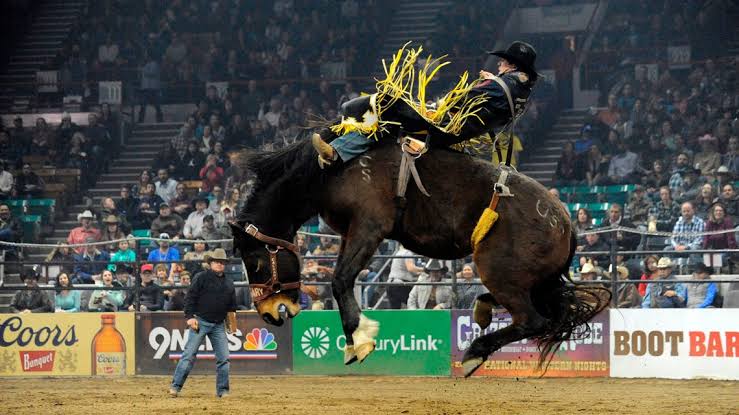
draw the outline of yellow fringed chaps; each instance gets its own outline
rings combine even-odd
[[[488,207],[484,211],[481,215],[475,227],[471,236],[471,244],[473,249],[473,253],[477,248],[477,245],[482,241],[489,232],[499,217],[498,213]]]

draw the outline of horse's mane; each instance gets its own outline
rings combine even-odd
[[[239,167],[242,172],[252,174],[257,178],[250,196],[238,216],[239,223],[253,220],[253,216],[269,206],[275,196],[294,195],[296,200],[307,198],[322,172],[318,165],[310,140],[303,139],[276,151],[252,151],[246,150],[239,154]]]

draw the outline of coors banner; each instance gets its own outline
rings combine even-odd
[[[288,374],[292,372],[292,343],[291,339],[292,325],[289,319],[282,327],[268,326],[255,312],[237,312],[237,332],[227,336],[232,374]],[[136,349],[137,357],[136,374],[144,374],[171,375],[182,353],[187,340],[188,332],[182,312],[159,312],[155,313],[136,313]],[[210,341],[206,338],[200,348],[197,357],[198,362],[194,365],[193,373],[211,373],[215,364],[215,357]]]

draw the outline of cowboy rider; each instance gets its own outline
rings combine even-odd
[[[426,122],[416,111],[399,99],[394,105],[383,113],[383,120],[400,121],[405,131],[427,130],[431,136],[431,142],[436,146],[450,146],[491,132],[495,128],[503,127],[510,122],[514,116],[511,111],[511,106],[505,89],[495,80],[496,76],[482,69],[479,74],[482,79],[468,95],[467,100],[483,94],[488,98],[477,115],[467,120],[458,135],[444,132]],[[497,77],[505,83],[510,93],[515,115],[521,114],[538,77],[534,64],[536,59],[536,51],[531,45],[520,41],[515,41],[506,49],[487,53],[499,57]],[[319,164],[326,165],[339,159],[347,162],[368,150],[373,141],[357,133],[349,133],[339,137],[328,143],[335,135],[330,129],[326,128],[312,135],[312,143],[319,155]],[[342,106],[342,111],[348,115],[362,114],[369,109],[369,98],[361,97],[348,102]]]

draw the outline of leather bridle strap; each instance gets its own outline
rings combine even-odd
[[[292,243],[288,241],[282,239],[271,237],[260,232],[256,226],[252,224],[246,224],[244,231],[251,236],[264,243],[269,245],[276,246],[286,249],[292,252],[298,256],[300,255],[298,248]]]
[[[245,232],[260,241],[265,243],[269,256],[271,277],[269,281],[263,284],[251,283],[249,284],[252,300],[256,303],[263,300],[273,294],[284,290],[295,289],[299,289],[302,285],[301,281],[286,283],[281,283],[279,279],[278,265],[277,256],[280,250],[287,250],[294,254],[300,263],[300,254],[298,249],[293,243],[266,235],[259,232],[258,228],[252,224],[245,225]],[[270,250],[270,245],[276,248]]]

